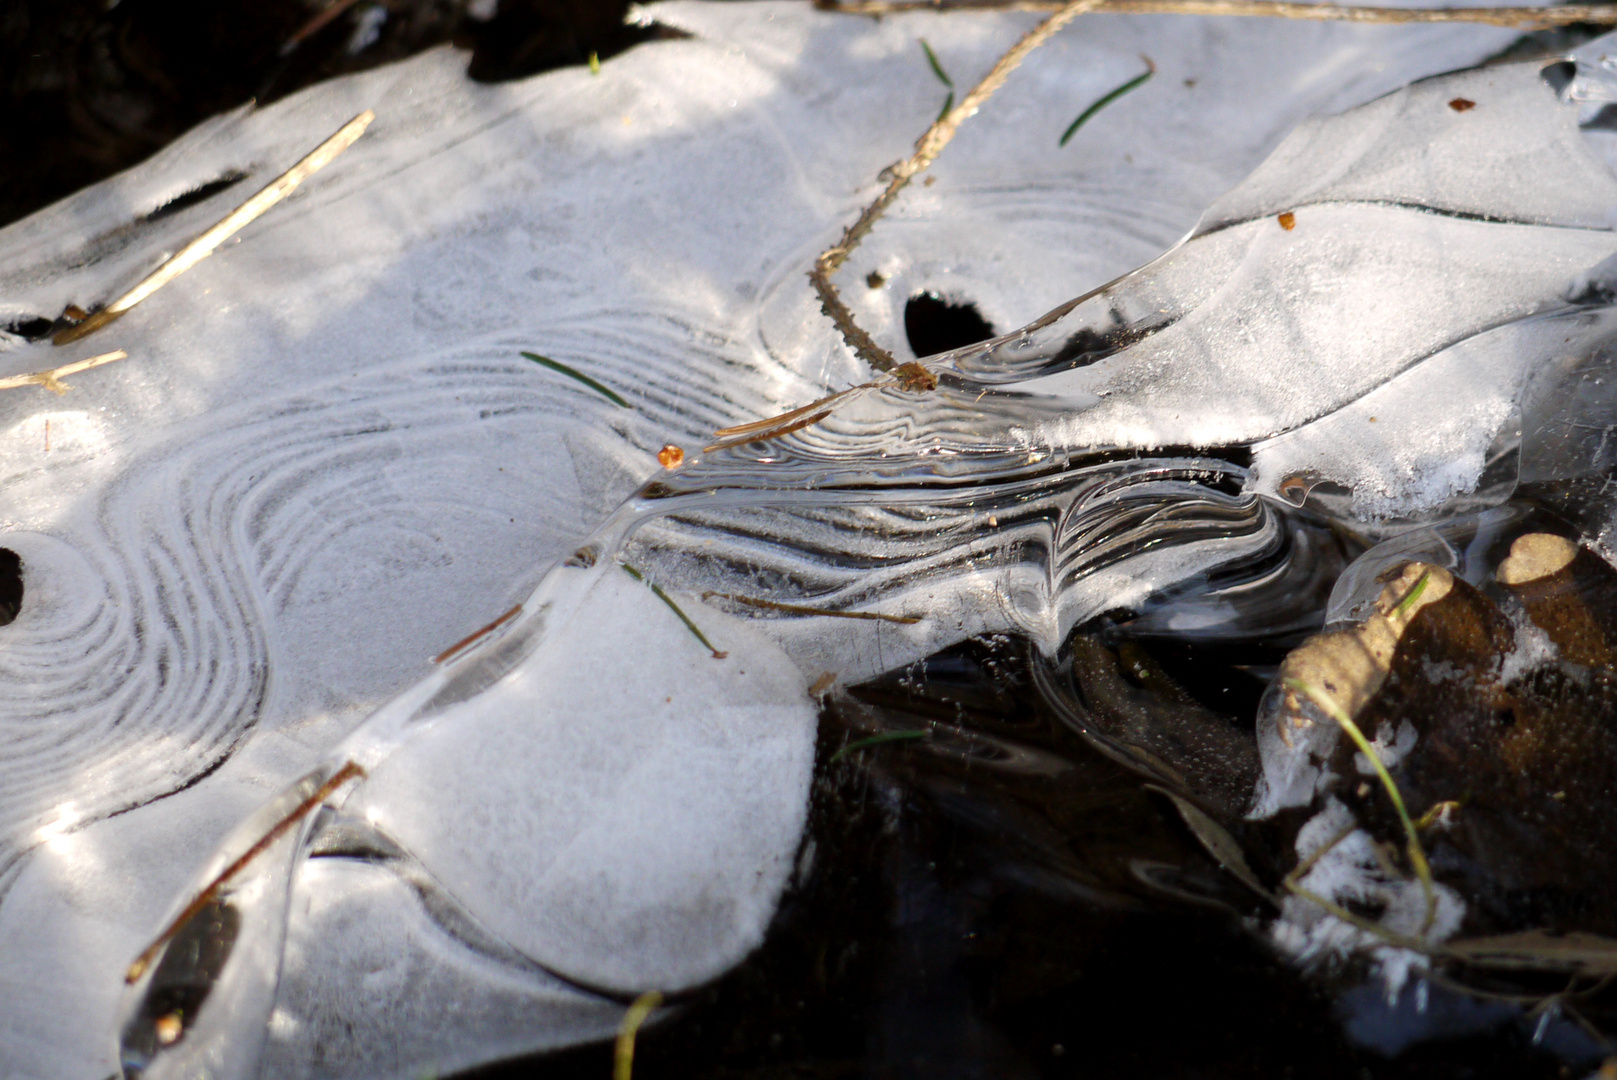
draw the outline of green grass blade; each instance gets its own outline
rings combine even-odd
[[[1154,75],[1156,70],[1153,62],[1146,58],[1148,70],[1115,88],[1090,105],[1072,122],[1059,139],[1058,146],[1064,147],[1077,131],[1091,118],[1102,109],[1114,101],[1142,85]]]
[[[914,740],[928,737],[931,732],[927,729],[910,729],[888,732],[857,740],[842,747],[828,761],[833,764],[848,754],[872,747],[893,742]]]
[[[952,109],[954,105],[954,95],[951,90],[947,96],[945,102],[935,122],[942,120]]]
[[[636,580],[647,585],[656,596],[673,611],[697,640],[710,651],[714,659],[724,659],[728,656],[727,652],[718,650],[700,629],[668,594],[655,582],[648,581],[639,570],[625,563],[620,566]]]
[[[535,353],[523,351],[522,356],[558,373],[573,379],[597,392],[620,407],[631,408],[630,404],[620,396],[599,382],[563,363]]]
[[[1394,614],[1402,616],[1414,605],[1426,588],[1430,577],[1430,570],[1422,573],[1415,583],[1394,608]]]
[[[1312,683],[1293,678],[1287,678],[1282,681],[1290,689],[1303,693],[1336,722],[1367,758],[1392,802],[1406,834],[1406,851],[1424,892],[1427,903],[1427,911],[1422,930],[1423,935],[1430,927],[1436,912],[1436,898],[1431,871],[1415,825],[1408,812],[1396,783],[1376,752],[1354,720],[1332,699]]]
[[[918,39],[932,70],[939,80],[952,91],[955,87],[950,77],[946,74],[931,47],[925,39]]]

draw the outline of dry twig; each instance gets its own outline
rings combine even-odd
[[[820,422],[829,414],[831,406],[867,390],[896,385],[907,390],[927,391],[936,388],[936,376],[918,362],[900,364],[859,325],[831,279],[912,178],[930,166],[964,121],[976,113],[1027,56],[1078,15],[1097,7],[1103,0],[1071,0],[1014,44],[958,104],[946,109],[916,143],[913,155],[883,171],[889,178],[886,188],[844,232],[839,242],[820,255],[809,277],[821,300],[822,311],[832,319],[844,341],[863,360],[889,377],[853,387],[777,417],[716,431],[719,441],[705,448],[706,452],[777,437]],[[953,85],[929,47],[922,43],[934,72],[951,87],[950,103]]]
[[[1544,7],[1448,8],[1397,8],[1287,2],[1283,0],[1103,0],[1092,9],[1104,13],[1266,17],[1306,20],[1375,23],[1437,23],[1470,22],[1524,29],[1542,29],[1578,23],[1617,24],[1617,4],[1581,4]],[[815,6],[823,10],[851,14],[879,15],[911,11],[1015,11],[1044,12],[1064,10],[1059,0],[815,0]]]
[[[350,121],[308,155],[212,227],[185,246],[127,292],[80,323],[59,332],[52,338],[55,345],[63,345],[84,337],[115,320],[163,286],[208,256],[222,243],[288,195],[304,180],[327,165],[356,141],[375,117],[373,111],[367,110]]]
[[[701,594],[704,601],[715,596],[749,607],[805,616],[821,616],[870,621],[881,621],[904,625],[913,625],[922,622],[918,617],[852,610],[838,610],[781,602],[710,590]]]
[[[845,231],[839,242],[819,256],[809,277],[821,299],[823,311],[833,320],[842,336],[855,353],[880,372],[889,372],[900,366],[889,352],[883,349],[856,322],[830,279],[912,178],[926,169],[954,136],[960,124],[970,117],[1002,86],[1008,76],[1032,52],[1078,15],[1096,8],[1103,0],[1069,0],[1008,50],[981,81],[954,107],[938,118],[916,144],[914,154],[886,170],[890,178],[886,188]]]
[[[128,353],[120,349],[46,370],[0,379],[0,390],[16,388],[31,385],[41,386],[57,394],[64,394],[70,387],[59,380],[65,377],[109,363],[126,358]]]
[[[356,763],[350,761],[277,822],[245,852],[214,877],[166,927],[129,967],[125,974],[125,982],[132,985],[145,973],[164,948],[190,920],[216,899],[235,876],[289,830],[351,779],[366,777],[364,769]]]

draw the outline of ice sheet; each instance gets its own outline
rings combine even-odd
[[[804,286],[804,271],[936,113],[938,89],[916,42],[923,34],[957,80],[983,70],[1033,19],[1019,15],[839,17],[788,4],[674,4],[654,13],[695,36],[645,45],[605,64],[492,88],[466,82],[463,58],[445,50],[212,121],[139,167],[0,232],[0,316],[10,322],[104,301],[363,107],[380,119],[349,153],[211,258],[99,336],[69,350],[4,338],[0,375],[36,370],[117,346],[131,359],[78,376],[65,399],[29,388],[0,398],[0,542],[23,554],[27,592],[21,617],[1,631],[0,978],[27,991],[28,1009],[8,1013],[0,1069],[11,1076],[108,1074],[122,971],[244,808],[305,772],[380,703],[435,671],[429,658],[520,600],[656,468],[653,451],[668,440],[698,448],[715,426],[768,415],[864,377]],[[903,300],[923,287],[975,302],[995,326],[1012,327],[1159,254],[1306,116],[1359,103],[1415,78],[1482,59],[1511,35],[1479,27],[1386,28],[1095,15],[1035,57],[884,222],[844,273],[853,308],[901,357]],[[621,985],[700,980],[757,941],[794,849],[809,725],[799,696],[740,746],[771,766],[746,781],[752,800],[689,801],[710,787],[667,740],[645,759],[664,772],[618,812],[687,837],[666,881],[706,872],[738,906],[720,947],[671,950],[628,972],[603,940],[570,957],[528,940],[526,952]],[[477,786],[447,787],[435,822],[408,821],[415,796],[384,805],[423,859],[485,858],[528,811],[482,835],[458,815]],[[347,874],[311,869],[297,880],[289,940],[392,894]],[[600,1016],[564,993],[486,1045],[551,1045],[601,1034]],[[1581,223],[1547,229],[1570,245],[1550,253],[1523,240],[1513,282],[1534,302],[1593,248]],[[309,1023],[347,1006],[344,980],[295,965],[281,1015]],[[1077,111],[1135,71],[1146,50],[1160,75],[1095,118],[1065,150],[1056,139]],[[447,886],[465,906],[521,895],[537,878],[523,873]],[[591,374],[631,402],[627,410],[518,356],[532,348]],[[251,178],[190,210],[146,222],[155,207],[235,169]],[[367,1067],[399,1013],[372,1009],[342,1068]],[[870,398],[868,423],[912,432],[909,401]],[[937,626],[907,642],[895,627],[880,665],[937,645]],[[1136,563],[1108,588],[1141,593],[1169,572]],[[434,1059],[426,1042],[376,1069],[402,1076]],[[286,1020],[269,1061],[309,1061]],[[993,600],[1004,582],[986,573],[951,598]],[[374,791],[421,792],[400,760]],[[655,651],[624,657],[604,641],[590,662],[651,665]],[[545,797],[561,800],[589,773],[559,768]],[[1025,466],[1043,408],[1008,442]],[[1124,444],[1130,423],[1118,406],[1095,430]],[[1016,603],[944,629],[945,638],[1003,619]],[[494,775],[474,740],[459,775]],[[523,804],[515,754],[498,797]],[[1213,542],[1173,573],[1230,558]],[[958,417],[928,437],[973,429]],[[1098,536],[1080,513],[1070,536]],[[754,834],[759,806],[776,825]],[[1249,545],[1267,525],[1234,530]],[[858,284],[879,267],[885,289]],[[120,866],[115,890],[96,869]],[[1207,435],[1186,418],[1184,443]]]

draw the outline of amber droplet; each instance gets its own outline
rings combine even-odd
[[[1476,107],[1476,102],[1462,97],[1458,97],[1448,102],[1449,107],[1457,112],[1464,112]]]
[[[871,289],[880,289],[886,282],[885,277],[878,271],[873,270],[866,276],[866,284]]]
[[[662,466],[667,469],[676,468],[682,464],[685,455],[681,447],[671,444],[667,444],[657,453],[657,459]]]
[[[157,1017],[154,1022],[154,1033],[159,1045],[168,1046],[178,1041],[183,1031],[183,1019],[180,1012],[175,1011]]]
[[[1280,226],[1285,230],[1289,231],[1294,229],[1296,222],[1295,213],[1288,211],[1279,214],[1277,219]]]

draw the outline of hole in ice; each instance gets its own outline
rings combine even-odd
[[[915,294],[906,303],[904,320],[907,340],[917,357],[925,357],[963,347],[995,336],[995,330],[984,318],[976,306],[969,301],[958,303],[951,302],[936,292],[929,291]]]
[[[180,212],[232,187],[247,177],[248,173],[238,170],[231,170],[214,179],[174,197],[165,202],[146,214],[144,220],[148,222],[159,220]]]
[[[0,626],[8,625],[15,620],[21,609],[24,589],[21,568],[21,560],[18,554],[10,549],[0,548]]]
[[[690,33],[652,21],[626,22],[627,3],[620,2],[577,4],[548,0],[525,3],[501,2],[493,18],[475,28],[473,55],[467,73],[475,82],[496,83],[525,77],[559,67],[586,64],[592,54],[601,62],[644,42],[690,38]]]
[[[4,329],[8,332],[31,341],[45,337],[52,329],[53,321],[45,317],[20,315],[13,318],[9,323],[5,324]]]
[[[1557,95],[1562,95],[1575,78],[1577,71],[1576,63],[1569,61],[1560,61],[1548,65],[1541,70],[1541,76]]]

